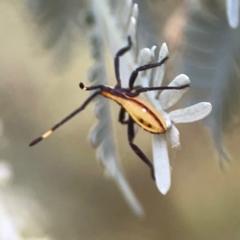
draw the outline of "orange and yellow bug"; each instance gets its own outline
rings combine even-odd
[[[128,140],[131,147],[136,154],[150,167],[151,171],[152,178],[155,179],[154,174],[153,164],[146,156],[137,145],[133,143],[135,137],[134,124],[135,123],[145,130],[151,133],[155,134],[159,134],[163,133],[167,130],[166,123],[163,117],[155,108],[145,101],[137,98],[142,92],[154,91],[159,90],[175,89],[179,90],[190,86],[187,84],[180,86],[167,86],[143,88],[139,88],[135,89],[134,84],[139,72],[158,67],[162,65],[168,58],[168,56],[162,59],[159,63],[149,64],[136,68],[132,73],[129,80],[129,88],[122,88],[121,83],[119,67],[119,60],[122,55],[131,49],[132,44],[130,36],[128,39],[128,45],[117,52],[114,60],[115,74],[117,83],[114,88],[104,85],[97,85],[89,87],[85,87],[83,83],[79,84],[80,88],[87,91],[95,90],[93,94],[78,108],[62,120],[56,124],[49,130],[39,137],[33,140],[28,146],[32,146],[51,135],[54,131],[81,111],[99,94],[116,102],[120,105],[119,122],[128,126]],[[128,117],[126,121],[126,114],[128,114]]]

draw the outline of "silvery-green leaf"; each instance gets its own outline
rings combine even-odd
[[[103,71],[102,66],[103,65],[100,65],[96,63],[97,64],[95,64],[90,68],[88,72],[88,76],[87,76],[89,81],[92,83],[94,83],[98,81],[97,78],[100,77],[98,76],[103,74],[105,73],[100,71]]]
[[[108,103],[108,99],[106,99],[101,96],[98,97],[100,101],[97,101],[94,107],[94,112],[95,116],[99,119],[102,118],[108,114],[108,108],[106,108],[106,106]]]
[[[155,134],[152,136],[153,140],[153,162],[155,175],[156,183],[158,189],[161,193],[165,195],[168,191],[170,189],[171,183],[171,169],[169,161],[168,151],[167,147],[166,136],[162,134]]]
[[[108,122],[100,121],[93,126],[90,132],[92,133],[89,136],[89,140],[92,146],[92,147],[97,148],[102,142],[106,134],[106,131],[108,127]]]
[[[226,18],[225,12],[215,8],[209,8],[205,6],[205,11],[193,11],[190,15],[187,23],[185,37],[184,52],[182,53],[181,64],[184,67],[180,70],[188,75],[191,80],[192,103],[204,101],[211,102],[213,109],[212,113],[205,121],[209,127],[210,134],[214,140],[213,142],[219,154],[220,161],[227,160],[227,154],[224,150],[223,139],[223,133],[231,123],[233,116],[239,116],[240,102],[240,60],[239,56],[240,50],[240,28],[231,29]],[[210,5],[212,1],[205,1]]]
[[[98,147],[97,152],[97,158],[105,170],[105,174],[115,180],[127,202],[135,214],[139,215],[143,215],[143,209],[137,199],[134,195],[124,176],[116,151],[115,143],[114,139],[112,122],[109,105],[106,98],[99,98],[95,108],[95,112],[99,120],[90,135],[91,142],[96,147]],[[101,2],[94,0],[92,2],[95,18],[96,16],[96,23],[99,24],[95,29],[95,36],[97,39],[101,35],[107,38],[103,40],[109,41],[110,47],[113,54],[114,54],[122,47],[127,46],[127,32],[124,38],[122,36],[118,31],[118,27],[123,23],[117,23],[112,13],[114,13],[110,10],[106,0]],[[130,64],[128,63],[134,64],[134,59],[133,54],[127,54],[131,56],[120,62],[120,75],[123,87],[128,87],[128,78],[130,74]],[[98,53],[99,44],[94,46],[94,43],[99,41],[92,41],[93,47],[98,48],[92,52],[98,52],[95,59],[98,62],[97,67],[102,66],[103,70],[99,71],[100,75],[95,77],[96,84],[106,84],[107,77],[104,70],[103,57],[100,50]],[[128,32],[132,37],[132,43],[136,42],[136,31],[133,17],[129,21],[130,27],[128,28]],[[103,29],[107,33],[100,34],[99,32],[99,28]],[[121,29],[126,29],[123,25]],[[108,35],[111,31],[111,37]],[[120,11],[127,11],[123,9]]]
[[[209,115],[212,109],[212,105],[210,103],[206,102],[202,102],[197,104],[196,104],[186,108],[174,110],[169,113],[170,119],[175,123],[187,123],[197,121],[202,119]]]
[[[97,155],[99,160],[101,164],[105,169],[105,174],[107,177],[111,177],[116,183],[121,191],[126,201],[129,205],[134,213],[135,214],[141,217],[144,215],[144,211],[140,203],[132,191],[124,175],[115,151],[115,147],[113,141],[112,144],[108,141],[105,141],[102,146],[99,147],[97,151]]]
[[[138,200],[133,193],[127,182],[125,176],[122,174],[123,173],[118,171],[116,174],[115,178],[117,185],[118,185],[120,190],[121,190],[124,197],[127,202],[132,209],[134,213],[140,217],[143,217],[144,215],[144,211],[141,205]]]
[[[165,110],[171,107],[176,103],[177,103],[182,96],[189,88],[183,88],[185,89],[175,90],[163,90],[161,93],[159,98],[161,106]],[[168,85],[171,86],[179,86],[187,84],[190,84],[190,79],[184,74],[180,74]]]
[[[104,36],[104,40],[108,43],[110,50],[113,56],[115,56],[116,52],[121,48],[127,45],[127,36],[130,35],[132,39],[133,45],[132,51],[129,52],[123,56],[121,58],[120,68],[122,84],[123,87],[128,87],[128,82],[132,69],[136,67],[137,44],[138,46],[136,35],[137,19],[135,18],[137,14],[137,6],[133,7],[132,14],[133,14],[129,20],[130,26],[126,30],[122,25],[122,24],[119,20],[118,15],[125,15],[121,6],[122,3],[118,5],[119,7],[115,13],[109,7],[107,0],[101,1],[92,0],[92,9],[94,13],[98,18],[97,23],[101,30],[100,36]]]

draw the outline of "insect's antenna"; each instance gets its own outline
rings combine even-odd
[[[33,146],[35,145],[44,139],[50,136],[53,132],[54,131],[66,122],[72,118],[77,114],[83,110],[100,92],[101,91],[96,91],[98,92],[93,93],[81,106],[74,111],[59,122],[52,127],[51,129],[46,132],[41,136],[33,140],[29,145],[29,146]]]
[[[89,87],[85,87],[85,86],[81,81],[79,85],[79,86],[82,90],[87,91],[98,89],[102,89],[103,87],[103,85],[97,85]]]
[[[131,49],[132,45],[132,41],[130,36],[128,36],[128,44],[127,46],[120,49],[116,54],[114,60],[114,64],[115,74],[117,82],[117,86],[120,87],[121,87],[120,70],[120,65],[119,60],[120,62],[120,57],[125,54],[125,53]]]
[[[151,64],[144,65],[137,68],[133,71],[130,77],[129,82],[129,88],[132,89],[133,89],[134,84],[139,73],[139,72],[158,67],[165,63],[165,61],[170,57],[168,56],[165,57],[159,62]]]

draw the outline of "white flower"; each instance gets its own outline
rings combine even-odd
[[[166,194],[170,188],[171,182],[171,168],[169,162],[167,143],[168,139],[172,147],[180,147],[179,132],[174,123],[187,123],[197,121],[207,116],[212,111],[212,105],[207,102],[202,102],[189,107],[172,111],[168,113],[166,110],[176,104],[182,96],[189,88],[185,88],[180,90],[165,90],[160,93],[155,91],[146,92],[144,95],[161,114],[164,118],[166,122],[167,130],[165,134],[153,134],[153,162],[154,166],[156,183],[159,190],[162,194]],[[137,81],[136,85],[141,85],[145,87],[158,87],[162,85],[165,72],[165,63],[159,67],[156,68],[155,74],[153,74],[152,70],[145,72]],[[147,64],[155,58],[155,46],[151,50],[146,48],[141,50],[138,61],[142,65]],[[190,79],[184,74],[179,74],[168,86],[180,86],[190,84]],[[158,63],[165,57],[168,56],[168,49],[166,43],[164,43],[159,52]]]
[[[166,110],[174,105],[182,96],[188,89],[187,88],[180,90],[166,90],[162,91],[159,97],[159,100],[155,99],[151,99],[154,105],[161,113],[164,117],[167,124],[167,130],[166,134],[157,134],[153,135],[153,154],[154,164],[156,183],[159,190],[162,194],[166,194],[170,188],[171,182],[171,168],[169,162],[166,136],[169,141],[172,147],[180,147],[179,132],[174,123],[185,123],[197,121],[204,118],[211,112],[212,108],[211,104],[207,102],[202,102],[191,106],[186,108],[174,110],[168,113],[167,114]],[[190,84],[190,80],[186,75],[182,74],[176,77],[168,86],[179,86],[187,84]]]

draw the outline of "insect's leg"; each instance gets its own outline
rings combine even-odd
[[[165,86],[155,87],[143,88],[137,89],[134,93],[133,91],[133,95],[135,93],[137,93],[137,95],[140,93],[145,92],[159,90],[180,90],[185,88],[190,87],[190,84],[183,84],[185,85],[175,86]]]
[[[128,120],[125,120],[125,117],[126,111],[122,106],[119,112],[119,114],[118,121],[123,124],[127,124],[128,122]]]
[[[132,37],[128,36],[128,45],[125,47],[121,49],[116,53],[114,61],[115,77],[116,75],[117,85],[120,86],[121,86],[120,71],[119,61],[120,57],[121,56],[125,53],[131,49],[132,43],[131,38]]]
[[[161,62],[150,64],[146,64],[148,65],[141,66],[135,69],[132,73],[129,80],[129,88],[132,89],[133,89],[134,84],[139,72],[142,71],[143,71],[154,68],[161,66],[169,57],[167,56],[164,58],[160,61]]]
[[[128,122],[128,140],[130,145],[133,150],[140,158],[140,159],[150,167],[151,173],[152,178],[155,180],[153,164],[151,162],[146,156],[140,149],[138,146],[133,143],[135,137],[134,124],[133,120],[130,116]]]
[[[177,86],[162,86],[158,87],[140,88],[135,90],[137,91],[131,92],[127,92],[126,95],[130,97],[137,97],[140,93],[145,92],[159,90],[180,90],[185,88],[190,87],[190,84],[183,84],[185,85]]]
[[[74,111],[59,122],[52,127],[51,129],[46,132],[41,136],[33,140],[29,145],[30,146],[32,146],[38,143],[42,140],[46,138],[51,135],[53,131],[54,131],[66,122],[72,118],[77,114],[83,110],[100,92],[101,91],[96,91],[98,92],[93,93],[81,106]]]

